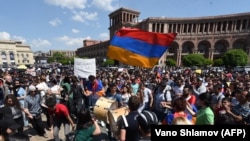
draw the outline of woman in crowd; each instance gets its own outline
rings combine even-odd
[[[18,132],[23,132],[24,123],[23,116],[23,108],[21,108],[19,101],[14,95],[11,94],[6,96],[4,104],[5,106],[0,109],[0,114],[2,118],[7,119],[14,119],[15,122],[21,126],[18,128]]]
[[[123,88],[122,95],[122,101],[125,107],[126,106],[127,106],[129,98],[130,98],[132,94],[130,93],[129,92],[129,87],[127,85],[123,85],[123,86],[122,90]]]
[[[95,135],[99,135],[101,132],[101,130],[97,122],[91,115],[90,111],[88,109],[84,108],[82,108],[78,114],[78,120],[76,132],[75,137],[75,141],[89,141],[93,140],[93,136]]]

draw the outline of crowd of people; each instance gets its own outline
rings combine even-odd
[[[96,136],[101,134],[101,125],[108,129],[109,140],[131,141],[150,140],[150,125],[221,125],[221,124],[246,125],[250,125],[250,77],[248,73],[241,73],[228,71],[218,72],[209,72],[203,73],[187,69],[181,72],[176,71],[172,68],[159,68],[153,71],[150,69],[137,68],[132,70],[126,69],[99,69],[95,75],[91,75],[87,78],[80,78],[70,70],[62,70],[54,69],[53,71],[41,70],[37,71],[35,75],[26,74],[24,71],[12,70],[1,71],[0,96],[0,126],[1,134],[7,141],[15,134],[22,134],[27,126],[31,125],[38,135],[47,138],[46,130],[50,130],[55,141],[60,141],[59,132],[62,124],[64,127],[64,134],[66,138],[74,131],[74,141],[94,140]],[[129,111],[126,115],[121,115],[116,122],[118,132],[114,133],[110,123],[97,118],[94,111],[96,104],[101,97],[112,100],[117,104],[117,108],[128,107]],[[45,126],[43,120],[47,121]],[[43,119],[43,115],[47,118]]]

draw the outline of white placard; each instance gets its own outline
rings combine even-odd
[[[95,58],[93,59],[88,59],[74,58],[74,75],[81,78],[88,78],[89,75],[93,75],[96,76],[96,62]]]

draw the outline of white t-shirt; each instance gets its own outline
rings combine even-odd
[[[145,87],[143,91],[144,93],[143,102],[146,103],[144,102],[149,102],[149,96],[152,92],[150,89]]]
[[[165,94],[162,92],[157,93],[154,100],[155,100],[154,108],[158,110],[160,110],[162,108],[161,103],[161,102],[166,101],[170,102],[171,101],[172,101],[171,93],[168,91],[166,93],[166,97]]]

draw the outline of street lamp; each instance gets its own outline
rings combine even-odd
[[[69,61],[69,67],[71,67],[71,61]]]

